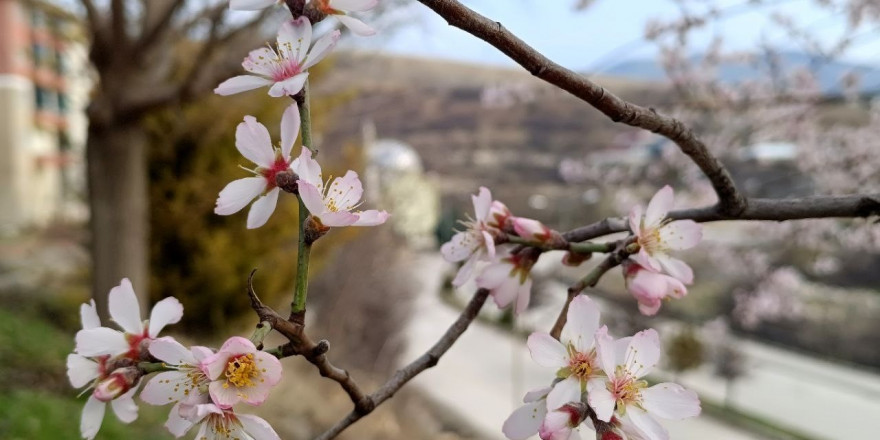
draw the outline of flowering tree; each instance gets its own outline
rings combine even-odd
[[[76,349],[68,358],[68,374],[73,387],[86,387],[89,397],[82,414],[81,435],[89,440],[97,435],[108,403],[118,418],[127,423],[137,418],[136,394],[144,402],[156,405],[173,404],[166,426],[177,437],[196,429],[198,439],[249,438],[261,440],[279,438],[266,420],[241,412],[241,405],[261,405],[283,374],[282,359],[300,355],[316,367],[321,376],[335,380],[352,401],[353,411],[316,438],[328,440],[369,414],[418,374],[435,365],[468,327],[490,296],[499,308],[510,306],[519,314],[529,306],[532,266],[551,249],[565,251],[564,264],[577,266],[597,253],[606,257],[569,288],[565,304],[548,332],[534,332],[526,342],[535,362],[552,370],[545,387],[531,392],[500,429],[512,440],[539,434],[543,439],[571,439],[593,430],[597,439],[667,439],[669,435],[656,419],[683,419],[700,414],[698,395],[674,383],[650,384],[644,379],[660,361],[662,348],[657,331],[650,329],[615,339],[601,322],[598,307],[586,294],[609,271],[619,266],[642,314],[657,314],[664,299],[682,298],[696,277],[692,268],[674,256],[676,251],[696,246],[702,238],[702,223],[723,220],[791,220],[838,217],[865,217],[880,213],[880,196],[855,194],[787,199],[745,198],[729,173],[698,135],[677,119],[623,100],[588,79],[550,61],[499,25],[453,0],[419,0],[453,25],[495,46],[540,79],[574,95],[618,122],[655,133],[670,139],[709,181],[718,202],[707,206],[672,211],[674,194],[672,187],[662,186],[646,206],[632,206],[627,217],[614,217],[559,233],[536,220],[518,217],[484,187],[473,197],[474,214],[440,251],[451,262],[465,261],[454,280],[457,286],[474,277],[478,289],[455,322],[433,346],[369,394],[346,371],[330,362],[328,341],[315,341],[305,330],[310,251],[331,229],[346,226],[381,226],[390,216],[383,210],[361,210],[363,186],[353,170],[331,181],[324,180],[312,136],[307,70],[332,51],[339,34],[334,31],[312,41],[313,24],[331,15],[360,36],[374,33],[370,26],[347,14],[372,9],[378,0],[289,0],[284,3],[293,17],[279,27],[276,46],[250,51],[241,66],[250,73],[222,81],[215,93],[225,95],[268,87],[269,96],[291,98],[293,102],[283,113],[280,144],[275,148],[266,127],[248,115],[236,129],[236,149],[256,167],[246,171],[253,175],[231,182],[219,192],[215,213],[230,216],[250,205],[246,226],[257,229],[271,216],[282,193],[292,194],[300,202],[296,286],[289,313],[283,315],[262,303],[248,278],[248,295],[259,323],[249,339],[232,335],[218,350],[198,346],[187,348],[158,332],[182,318],[183,308],[173,297],[157,302],[148,321],[142,321],[132,284],[126,279],[108,295],[109,312],[122,331],[103,326],[92,303],[81,306],[83,328],[76,336]],[[275,9],[275,0],[231,0],[232,9]],[[264,337],[274,330],[288,341],[277,347],[263,347]],[[301,139],[300,155],[292,156],[297,137]],[[620,232],[619,238],[597,240]]]

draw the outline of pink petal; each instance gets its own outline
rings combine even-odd
[[[691,268],[687,264],[680,260],[666,255],[657,255],[657,260],[662,268],[671,276],[686,284],[692,284],[694,275]]]
[[[585,295],[578,295],[571,303],[568,310],[566,323],[562,330],[561,337],[562,341],[573,344],[576,350],[582,353],[586,352],[593,347],[595,339],[595,332],[599,329],[600,312],[597,304]]]
[[[657,192],[652,198],[647,207],[644,222],[645,228],[651,228],[659,226],[662,221],[673,206],[673,191],[671,187],[666,185]]]
[[[514,231],[521,237],[527,240],[534,241],[541,241],[546,239],[545,235],[551,230],[547,227],[537,220],[519,217],[515,217],[513,220]]]
[[[335,46],[340,38],[341,34],[339,30],[333,30],[318,40],[309,52],[301,68],[304,71],[308,69],[316,64],[326,57]]]
[[[160,372],[148,381],[141,392],[140,397],[144,402],[154,405],[163,405],[181,401],[195,389],[186,371],[167,371],[165,372]]]
[[[569,361],[569,357],[565,347],[558,341],[548,334],[535,332],[528,337],[527,343],[532,359],[538,364],[545,367],[556,368],[563,368],[568,366]]]
[[[336,18],[353,33],[360,36],[372,36],[376,34],[376,30],[358,19],[345,15],[335,14],[337,15],[332,15]]]
[[[233,386],[225,387],[224,388],[225,380],[215,380],[209,384],[209,393],[212,401],[222,408],[229,408],[242,400],[242,394],[238,388]]]
[[[214,212],[219,215],[230,215],[236,213],[249,204],[252,200],[260,195],[266,187],[266,179],[263,177],[250,177],[236,180],[228,184],[219,194]]]
[[[358,220],[351,226],[364,226],[364,227],[381,225],[385,223],[390,216],[390,214],[385,211],[369,210],[367,211],[357,212]]]
[[[67,374],[71,384],[75,388],[80,388],[94,381],[99,375],[100,370],[97,362],[77,354],[69,354],[66,361],[67,370]]]
[[[538,401],[544,399],[549,393],[552,389],[552,387],[544,387],[529,391],[525,394],[523,398],[523,402],[526,403]]]
[[[358,219],[357,215],[353,213],[345,211],[339,211],[337,212],[325,212],[320,214],[319,218],[324,225],[330,227],[339,227],[350,226],[356,223]]]
[[[212,350],[206,347],[200,346],[195,346],[190,348],[195,359],[198,363],[202,363],[206,358],[214,354]]]
[[[265,77],[272,77],[277,67],[276,54],[270,49],[266,47],[262,47],[251,51],[243,61],[242,66],[246,71]]]
[[[471,276],[477,261],[479,261],[476,254],[468,258],[466,262],[459,269],[455,277],[452,282],[452,286],[458,287],[462,286]]]
[[[164,425],[176,438],[179,438],[186,434],[194,425],[194,423],[182,417],[179,412],[181,403],[177,402],[171,409],[168,419]]]
[[[660,238],[666,248],[673,250],[682,250],[691,248],[697,245],[702,239],[702,226],[691,220],[679,220],[669,223],[660,229]]]
[[[91,357],[106,355],[117,355],[127,352],[130,348],[129,344],[124,333],[119,331],[104,327],[99,327],[91,329],[79,331],[76,335],[76,347],[75,351],[82,356]]]
[[[311,152],[306,146],[302,146],[300,155],[291,163],[291,169],[297,174],[300,179],[305,181],[319,189],[319,193],[324,183],[322,179],[322,171],[319,163],[312,158]]]
[[[478,195],[472,195],[472,201],[474,206],[476,218],[477,221],[486,221],[488,217],[491,208],[492,202],[491,192],[485,187],[480,187]]]
[[[274,97],[293,96],[300,92],[303,88],[308,77],[308,72],[304,72],[287,79],[274,83],[268,92],[269,96]]]
[[[629,258],[637,263],[644,268],[650,270],[654,272],[658,272],[662,270],[662,268],[658,260],[654,257],[649,254],[646,249],[642,248],[638,253],[630,255]]]
[[[639,236],[641,232],[641,225],[643,212],[641,206],[637,205],[632,207],[628,217],[629,222],[629,226],[632,233]]]
[[[488,256],[490,260],[494,260],[496,255],[496,251],[495,246],[494,239],[491,234],[486,231],[481,231],[481,235],[483,240],[482,244],[485,249]]]
[[[280,189],[276,187],[263,196],[257,199],[250,208],[247,220],[247,229],[255,229],[264,225],[276,208]]]
[[[555,384],[552,390],[548,395],[546,400],[548,410],[555,410],[570,402],[580,401],[582,392],[580,379],[575,376],[570,376]]]
[[[194,366],[198,363],[191,351],[171,337],[164,337],[151,341],[149,348],[150,354],[159,360],[168,364],[177,366],[182,365],[190,365]]]
[[[512,267],[510,264],[502,263],[495,263],[490,265],[477,277],[476,282],[478,287],[492,290],[501,286],[511,280],[511,271]],[[511,297],[515,296],[515,290],[511,296]]]
[[[492,289],[490,293],[497,307],[501,308],[505,308],[516,300],[519,294],[520,284],[515,280],[511,278],[507,278],[499,285]],[[476,281],[478,286],[482,288],[479,276]]]
[[[166,326],[170,324],[174,324],[180,321],[183,315],[183,305],[174,297],[167,297],[155,304],[151,312],[149,324],[149,334],[151,338],[156,338],[161,330]]]
[[[300,130],[301,123],[298,105],[295,103],[287,107],[282,116],[281,125],[281,147],[282,155],[287,161],[290,158],[291,152]]]
[[[606,378],[595,378],[588,381],[587,387],[588,403],[594,410],[599,419],[606,422],[610,421],[613,414],[616,402],[615,396],[607,389]]]
[[[272,6],[278,3],[278,0],[230,0],[230,9],[235,10],[247,10],[247,11],[264,9],[268,7]]]
[[[648,413],[633,405],[627,405],[626,412],[627,415],[637,429],[639,431],[644,435],[647,440],[669,440],[668,432]]]
[[[227,96],[239,93],[245,91],[251,90],[265,86],[271,85],[274,82],[268,79],[252,75],[240,75],[229,79],[220,84],[214,89],[214,93],[223,96]]]
[[[527,308],[529,304],[530,300],[530,292],[532,284],[532,278],[527,278],[525,282],[519,286],[517,293],[516,305],[514,311],[516,315],[523,313]]]
[[[313,184],[301,179],[297,181],[298,183],[298,189],[300,198],[305,206],[312,215],[319,216],[324,212],[325,207],[322,195],[318,189]]]
[[[117,418],[124,423],[130,423],[137,419],[138,415],[138,408],[133,399],[133,397],[138,387],[133,387],[126,393],[110,402],[111,407]]]
[[[608,334],[607,326],[604,325],[596,331],[595,336],[597,354],[600,365],[608,377],[614,377],[617,365],[619,365],[616,352],[614,339]]]
[[[143,331],[143,324],[140,313],[140,308],[138,300],[131,283],[127,278],[123,278],[120,285],[111,289],[108,299],[109,310],[112,320],[119,324],[126,333],[140,335]]]
[[[334,179],[327,190],[326,197],[334,202],[336,207],[340,210],[349,211],[360,201],[363,194],[363,189],[362,184],[356,172],[349,170],[343,177]]]
[[[378,5],[379,0],[331,0],[330,5],[332,8],[346,11],[361,12],[367,11]]]
[[[255,440],[280,440],[280,438],[267,421],[257,416],[246,414],[239,414],[237,417],[246,432]]]
[[[679,420],[699,415],[701,411],[699,398],[695,392],[688,390],[677,384],[673,383],[661,383],[641,391],[642,401],[642,407],[653,415],[666,419]]]
[[[106,408],[106,404],[98,400],[93,396],[90,396],[85,405],[82,412],[80,429],[82,437],[85,439],[90,440],[94,439],[101,426],[104,416]]]
[[[502,427],[502,431],[507,438],[513,440],[524,440],[538,433],[538,431],[547,413],[547,404],[543,401],[535,401],[518,408],[507,418]]]
[[[245,158],[258,165],[265,168],[270,168],[274,165],[275,159],[275,154],[273,150],[271,138],[267,128],[256,120],[253,116],[245,116],[243,122],[238,124],[235,135],[236,139],[235,145],[238,150]]]
[[[648,329],[637,333],[633,336],[627,350],[625,368],[628,372],[638,378],[642,377],[652,371],[659,361],[661,350],[658,333],[653,329]]]
[[[471,233],[466,231],[467,232],[458,232],[453,236],[449,242],[445,243],[441,246],[441,253],[446,261],[453,262],[461,261],[471,256],[478,247],[479,243],[473,237]]]
[[[277,43],[279,51],[283,58],[295,60],[297,65],[301,65],[311,44],[312,34],[312,27],[310,21],[304,16],[285,22],[279,29],[277,37]],[[305,71],[305,68],[300,69]]]
[[[81,305],[80,309],[80,313],[82,325],[82,329],[87,329],[99,327],[101,326],[101,323],[97,313],[97,309],[94,300],[90,300],[90,303],[85,303]]]

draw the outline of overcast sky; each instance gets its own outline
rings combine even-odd
[[[575,0],[464,0],[465,4],[502,24],[552,59],[570,68],[581,70],[604,69],[621,59],[650,58],[656,54],[656,46],[642,40],[645,24],[653,18],[669,19],[680,16],[677,6],[669,0],[596,0],[593,6],[582,12],[571,11]],[[400,53],[504,65],[513,64],[495,49],[457,29],[447,26],[444,21],[420,4],[412,4],[412,23],[399,29],[388,39],[378,39],[367,44]],[[741,49],[753,47],[762,38],[768,41],[785,44],[785,33],[771,25],[767,17],[770,11],[781,11],[794,17],[816,35],[830,41],[843,29],[844,15],[814,6],[814,0],[774,0],[782,5],[775,8],[763,8],[745,13],[739,13],[712,26],[699,34],[699,39],[707,42],[715,35],[723,35],[727,47]],[[848,56],[849,60],[880,66],[880,38],[864,39]],[[719,0],[714,3],[722,7],[740,4],[747,0]]]

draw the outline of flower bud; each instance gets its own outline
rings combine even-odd
[[[96,399],[103,402],[108,402],[120,396],[130,390],[137,382],[142,373],[135,367],[125,367],[117,369],[106,378],[100,381],[96,386],[93,394]]]
[[[514,230],[518,236],[526,240],[532,241],[548,245],[552,247],[559,247],[563,246],[567,243],[560,234],[538,221],[531,219],[518,217],[514,217],[512,221]]]
[[[567,266],[574,267],[578,267],[582,263],[592,258],[593,253],[582,253],[566,252],[562,260],[562,264]]]
[[[275,183],[277,187],[286,192],[293,194],[298,194],[298,185],[297,181],[299,177],[296,173],[289,169],[287,170],[278,172],[275,176]]]
[[[501,201],[494,200],[491,205],[487,222],[488,225],[502,230],[506,232],[511,232],[506,229],[506,223],[512,216],[511,212]]]
[[[331,228],[323,225],[319,219],[311,215],[309,215],[305,222],[304,233],[304,239],[305,243],[310,245],[327,233]]]
[[[546,416],[539,430],[539,436],[544,440],[563,440],[570,438],[571,430],[578,427],[587,417],[587,405],[582,402],[571,402],[551,412]]]

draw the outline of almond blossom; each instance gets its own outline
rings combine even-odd
[[[647,270],[640,265],[625,259],[622,265],[626,287],[631,294],[637,299],[640,312],[645,315],[652,316],[658,312],[664,298],[674,298],[679,299],[687,295],[687,289],[681,281],[671,276]]]
[[[236,147],[243,156],[258,166],[251,171],[255,176],[236,180],[228,184],[219,194],[214,212],[219,215],[230,215],[239,211],[256,198],[250,209],[247,220],[247,229],[258,228],[266,223],[276,207],[280,191],[276,184],[276,174],[290,169],[290,155],[300,129],[300,116],[298,106],[292,103],[283,113],[281,124],[281,141],[280,148],[274,148],[267,128],[252,116],[245,116],[243,122],[239,124],[236,130]]]
[[[124,330],[122,331],[100,326],[93,326],[97,321],[96,315],[92,317],[90,311],[84,321],[84,328],[76,334],[76,354],[87,357],[111,356],[122,355],[134,361],[140,360],[142,352],[142,343],[156,338],[158,334],[166,325],[176,323],[182,318],[183,307],[175,297],[168,297],[155,304],[147,321],[142,321],[138,299],[129,280],[125,278],[109,292],[108,299],[110,317]],[[87,320],[90,328],[85,328]]]
[[[191,430],[193,426],[200,425],[195,438],[199,440],[228,440],[232,439],[251,440],[280,440],[279,436],[265,420],[253,415],[235,413],[231,408],[223,408],[202,398],[193,398],[181,403],[179,410],[172,412],[166,425],[170,432],[178,438],[184,435]]]
[[[270,85],[269,96],[276,97],[295,95],[302,90],[308,77],[308,69],[326,57],[337,43],[341,32],[335,30],[322,37],[310,48],[312,41],[312,26],[307,17],[303,16],[283,23],[277,35],[277,44],[275,48],[269,47],[252,50],[241,65],[253,75],[241,75],[228,79],[215,88],[215,93],[226,96]]]
[[[485,187],[480,187],[479,194],[471,196],[475,212],[475,218],[463,223],[466,229],[455,234],[450,241],[441,246],[441,252],[445,259],[450,262],[467,261],[460,268],[451,284],[459,288],[469,279],[473,272],[477,262],[482,261],[489,261],[495,258],[495,240],[492,233],[498,229],[498,222],[494,226],[489,224],[492,219],[497,221],[497,217],[493,214],[493,210],[499,213],[508,210],[505,206],[492,200],[491,192]]]
[[[519,217],[514,217],[512,220],[514,230],[518,236],[526,240],[533,242],[545,244],[550,244],[558,240],[563,240],[558,232],[551,229],[539,221],[531,219]]]
[[[282,369],[280,361],[273,355],[256,349],[255,345],[250,340],[240,337],[232,337],[226,341],[218,352],[201,360],[202,369],[210,380],[208,388],[212,401],[221,408],[228,408],[240,401],[253,405],[260,405],[267,398],[270,391],[281,379]]]
[[[487,265],[476,279],[476,287],[488,289],[494,301],[499,308],[503,308],[515,302],[514,314],[520,314],[527,308],[530,301],[531,288],[533,283],[530,272],[537,259],[529,253],[510,253],[506,247],[503,251],[505,255],[499,255],[497,261]]]
[[[587,410],[586,405],[579,401],[566,404],[559,408],[548,413],[543,422],[539,430],[539,435],[542,440],[581,440],[578,428],[587,416]]]
[[[580,295],[571,302],[567,314],[567,320],[558,341],[547,333],[534,332],[530,335],[527,342],[532,357],[540,366],[556,368],[556,376],[562,380],[553,385],[553,390],[547,395],[547,406],[551,411],[571,402],[580,402],[582,394],[586,389],[589,380],[602,376],[602,371],[598,359],[594,335],[599,327],[600,313],[597,305],[588,296]]]
[[[359,20],[345,14],[348,12],[364,12],[374,8],[379,2],[379,0],[311,0],[315,5],[318,10],[337,19],[345,26],[354,33],[361,36],[370,36],[375,35],[376,31],[371,27]]]
[[[292,169],[299,177],[297,183],[301,200],[309,211],[313,219],[318,220],[323,227],[358,226],[376,226],[384,223],[390,216],[386,211],[371,210],[363,211],[356,210],[362,204],[363,186],[356,172],[349,170],[343,177],[334,179],[325,186],[320,165],[311,156],[311,151],[307,148],[303,147],[301,154],[292,164]]]
[[[662,270],[686,284],[690,284],[693,280],[693,271],[686,263],[669,255],[669,250],[684,250],[694,246],[702,239],[702,226],[691,220],[668,221],[667,216],[673,205],[673,189],[667,185],[658,191],[650,201],[643,215],[641,206],[634,206],[629,215],[630,228],[636,236],[640,251],[630,257],[644,267],[658,273]]]
[[[667,440],[669,436],[665,428],[656,421],[654,417],[677,420],[697,416],[701,411],[699,399],[695,393],[673,383],[662,383],[649,387],[647,381],[640,379],[651,372],[659,361],[661,350],[658,333],[652,329],[645,330],[634,335],[623,350],[620,343],[615,341],[608,335],[607,328],[603,326],[596,333],[597,352],[603,369],[608,378],[596,378],[588,381],[588,401],[600,420],[608,422],[616,415],[625,424],[630,424],[648,440]]]
[[[539,430],[547,413],[546,398],[552,387],[546,387],[529,391],[523,398],[524,405],[515,410],[506,420],[503,425],[502,430],[505,436],[512,440],[524,440],[538,433]]]
[[[142,400],[153,405],[163,405],[171,403],[175,403],[172,414],[179,410],[180,402],[192,397],[207,394],[210,380],[202,365],[202,361],[213,354],[209,348],[197,346],[187,349],[171,337],[164,337],[152,341],[149,350],[152,356],[169,366],[175,368],[173,371],[165,371],[159,373],[146,383],[140,395]]]

